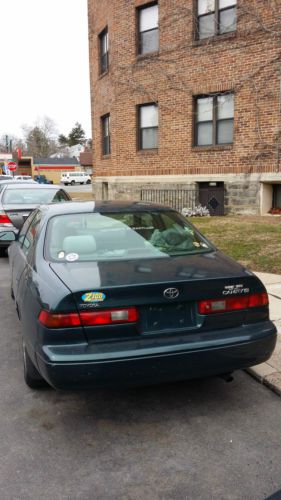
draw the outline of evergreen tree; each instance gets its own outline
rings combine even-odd
[[[86,136],[85,132],[82,127],[80,123],[76,122],[74,127],[73,128],[70,132],[68,136],[68,144],[70,147],[76,145],[80,144],[84,144],[86,140]]]

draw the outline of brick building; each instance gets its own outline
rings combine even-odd
[[[204,195],[212,190],[211,202],[215,199],[214,210],[225,202],[225,213],[267,213],[272,207],[281,205],[281,0],[160,0],[156,2],[141,0],[88,0],[92,115],[95,166],[94,189],[97,197],[141,199],[141,189],[195,189],[200,201],[209,203],[211,198]]]

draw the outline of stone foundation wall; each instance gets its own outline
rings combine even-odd
[[[241,175],[207,176],[203,175],[199,176],[137,176],[111,177],[95,178],[93,182],[93,188],[95,199],[114,199],[141,200],[141,189],[178,190],[183,189],[194,190],[198,189],[200,182],[223,182],[225,193],[225,214],[258,215],[263,214],[262,205],[262,192],[264,186],[270,186],[270,182],[281,182],[281,174],[276,174],[274,179],[264,174],[255,174],[247,175],[241,174]]]
[[[281,184],[281,172],[277,172],[273,174],[253,174],[219,175],[171,176],[134,176],[112,177],[95,177],[93,180],[93,190],[95,199],[112,199],[141,200],[141,189],[173,190],[179,190],[183,189],[194,190],[198,190],[200,182],[209,183],[224,183],[225,201],[225,214],[248,215],[266,215],[272,206],[272,188],[273,184]]]
[[[260,213],[260,183],[256,182],[245,182],[225,182],[225,211],[228,215],[232,214],[259,215]]]

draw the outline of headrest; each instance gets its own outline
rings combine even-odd
[[[65,253],[69,253],[86,254],[90,254],[96,252],[96,242],[94,237],[90,235],[80,235],[76,236],[69,236],[63,239],[63,250]]]

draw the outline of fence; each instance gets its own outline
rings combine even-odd
[[[184,208],[194,208],[199,202],[199,191],[195,189],[196,190],[190,190],[180,189],[176,190],[164,189],[141,189],[141,200],[149,202],[158,203],[168,206],[180,211]]]

